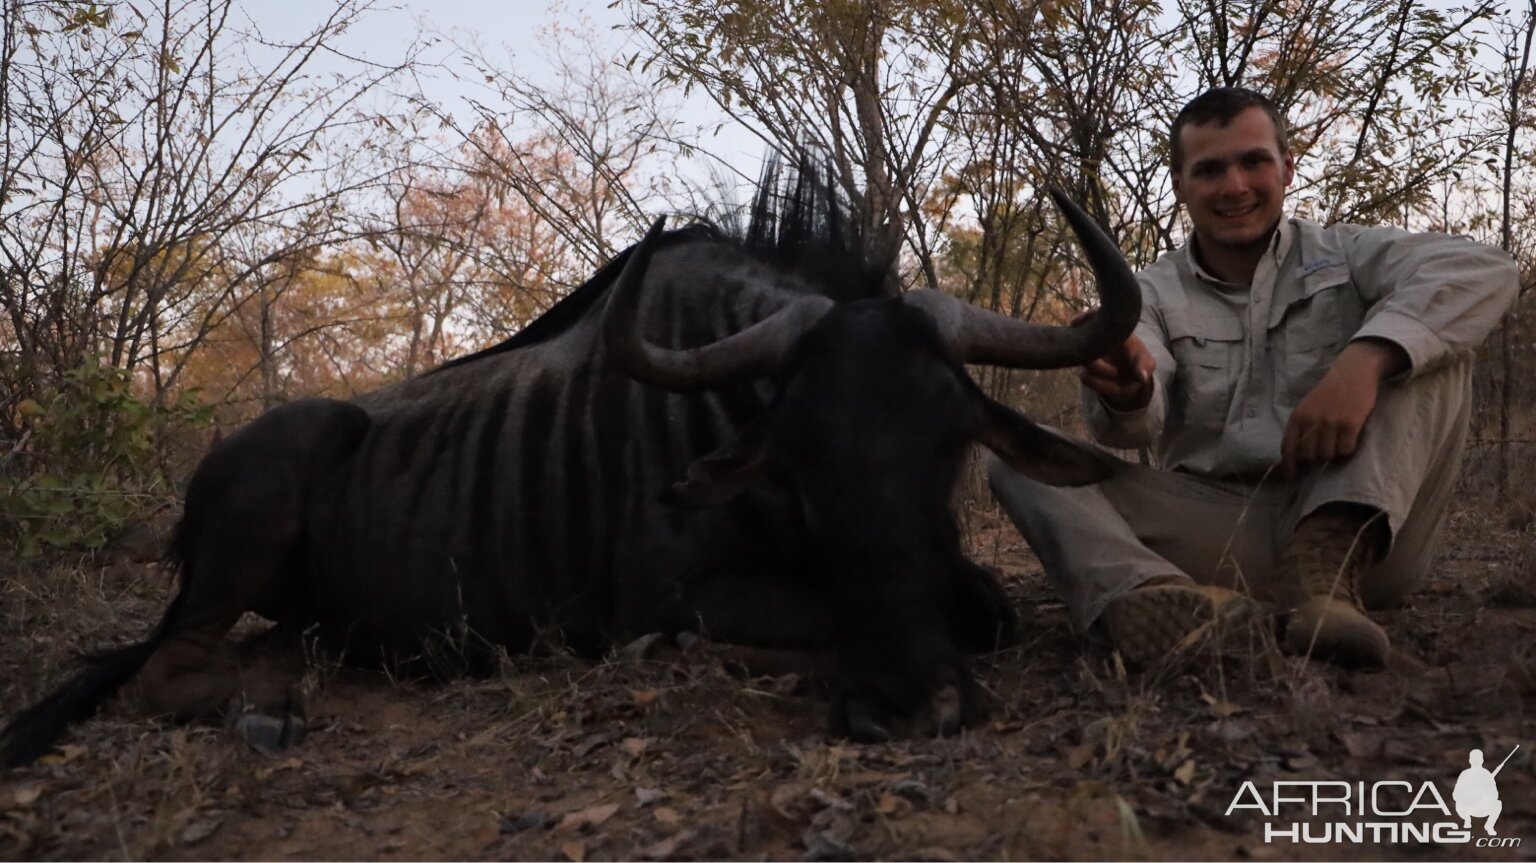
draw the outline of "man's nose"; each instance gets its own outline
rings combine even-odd
[[[1241,194],[1247,191],[1248,187],[1247,179],[1243,171],[1238,166],[1230,166],[1223,171],[1219,179],[1219,191],[1224,195],[1234,195]]]

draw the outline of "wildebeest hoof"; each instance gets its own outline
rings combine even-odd
[[[264,710],[250,708],[239,699],[231,701],[229,727],[256,751],[268,756],[300,745],[307,731],[305,700],[302,693],[290,692],[280,705]]]
[[[638,662],[656,658],[659,653],[671,646],[667,635],[659,632],[654,632],[639,637],[628,643],[617,651],[617,658],[624,662]]]
[[[885,723],[876,718],[876,711],[862,700],[854,698],[846,698],[841,706],[841,715],[838,723],[850,738],[860,742],[883,742],[889,740],[892,735]]]
[[[234,729],[253,749],[265,755],[269,755],[288,750],[298,745],[305,735],[306,727],[304,720],[292,714],[285,714],[280,718],[258,713],[243,713],[235,720]]]
[[[974,725],[985,717],[989,706],[979,687],[946,684],[933,691],[910,715],[887,710],[864,698],[849,694],[840,699],[838,713],[834,718],[834,730],[860,742],[883,742],[899,737],[936,737],[953,735],[968,725]]]
[[[947,736],[957,733],[963,725],[963,710],[961,693],[955,685],[946,685],[933,694],[928,704],[918,732],[934,736]]]

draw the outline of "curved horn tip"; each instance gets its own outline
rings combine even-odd
[[[1070,220],[1078,216],[1086,219],[1090,219],[1080,203],[1059,186],[1052,185],[1047,188],[1047,192],[1057,206]]]

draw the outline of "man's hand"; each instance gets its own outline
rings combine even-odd
[[[1356,450],[1361,432],[1375,405],[1382,379],[1409,368],[1409,358],[1399,346],[1383,340],[1364,339],[1352,342],[1341,352],[1323,378],[1300,402],[1290,416],[1281,442],[1281,466],[1287,478],[1294,478],[1299,467],[1352,456]]]
[[[1140,338],[1133,334],[1108,354],[1091,361],[1080,370],[1079,377],[1088,388],[1100,396],[1104,403],[1114,410],[1124,412],[1138,410],[1147,406],[1153,393],[1153,373],[1157,363]],[[1097,314],[1097,310],[1090,310],[1073,317],[1071,326],[1080,326]]]

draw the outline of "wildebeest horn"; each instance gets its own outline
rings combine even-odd
[[[1103,355],[1131,334],[1139,320],[1141,303],[1138,281],[1121,252],[1100,226],[1058,188],[1048,190],[1080,241],[1097,282],[1101,305],[1100,312],[1080,327],[1057,327],[1034,324],[972,306],[950,295],[930,290],[909,292],[904,299],[932,313],[955,355],[964,362],[1016,368],[1044,369],[1080,365]]]
[[[641,286],[665,220],[660,217],[633,251],[615,283],[603,323],[603,343],[622,369],[639,381],[675,391],[718,388],[740,381],[771,375],[779,369],[794,339],[834,305],[830,298],[815,296],[798,299],[750,327],[718,341],[692,349],[674,350],[651,345],[640,334],[639,314]]]

